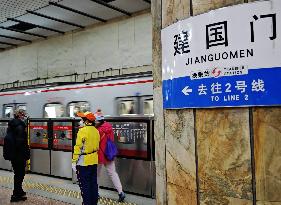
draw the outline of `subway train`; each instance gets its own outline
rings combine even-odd
[[[47,86],[21,90],[0,92],[0,112],[3,116],[0,120],[0,169],[11,169],[10,164],[2,158],[2,153],[3,139],[5,135],[7,124],[16,109],[25,109],[30,118],[29,125],[29,130],[31,153],[30,168],[31,172],[40,174],[49,175],[57,177],[70,178],[75,182],[75,175],[71,169],[72,148],[75,142],[75,138],[78,130],[79,118],[75,117],[77,112],[94,111],[101,109],[105,116],[107,121],[111,123],[114,129],[115,139],[119,152],[116,162],[116,168],[119,173],[125,191],[148,196],[155,197],[155,174],[154,151],[153,128],[153,81],[151,76],[142,77],[134,76],[125,78],[101,80],[97,82],[90,82],[79,84],[72,84],[60,86]],[[112,189],[114,188],[104,169],[99,179],[99,183],[101,187]]]
[[[29,116],[33,118],[47,118],[70,117],[75,117],[75,112],[89,110],[94,111],[98,108],[102,109],[105,115],[112,116],[118,116],[126,114],[153,114],[153,101],[152,99],[153,85],[151,77],[145,77],[141,78],[134,78],[97,82],[91,83],[60,86],[39,88],[24,90],[0,92],[0,112],[3,118],[8,118],[13,116],[13,111],[18,108],[26,110]]]

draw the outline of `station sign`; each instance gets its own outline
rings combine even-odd
[[[161,33],[162,49],[163,105],[165,109],[221,107],[252,106],[268,106],[281,105],[281,0],[271,0],[269,1],[256,2],[228,7],[216,10],[180,21],[163,29]]]

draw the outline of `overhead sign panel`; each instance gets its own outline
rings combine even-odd
[[[164,108],[168,109],[175,108],[231,107],[238,106],[262,106],[281,105],[281,0],[271,0],[234,6],[216,10],[180,21],[162,30],[162,68]]]

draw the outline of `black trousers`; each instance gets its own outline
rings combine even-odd
[[[22,185],[24,178],[25,174],[26,160],[18,159],[11,161],[14,173],[14,186],[13,195],[16,196],[21,196],[23,192]]]
[[[98,193],[97,174],[97,165],[91,165],[87,166],[77,166],[77,175],[83,201],[83,205],[97,205],[98,201]]]

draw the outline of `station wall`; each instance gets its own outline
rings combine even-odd
[[[126,69],[126,73],[134,72],[135,68],[143,69],[145,71],[151,71],[152,57],[152,21],[150,12],[145,12],[135,16],[112,21],[105,24],[101,24],[79,31],[71,32],[61,36],[50,37],[46,40],[41,40],[27,45],[1,52],[0,53],[0,84],[11,83],[15,81],[23,81],[32,80],[38,78],[51,78],[58,76],[70,75],[75,73],[79,74],[96,72],[108,69]]]

